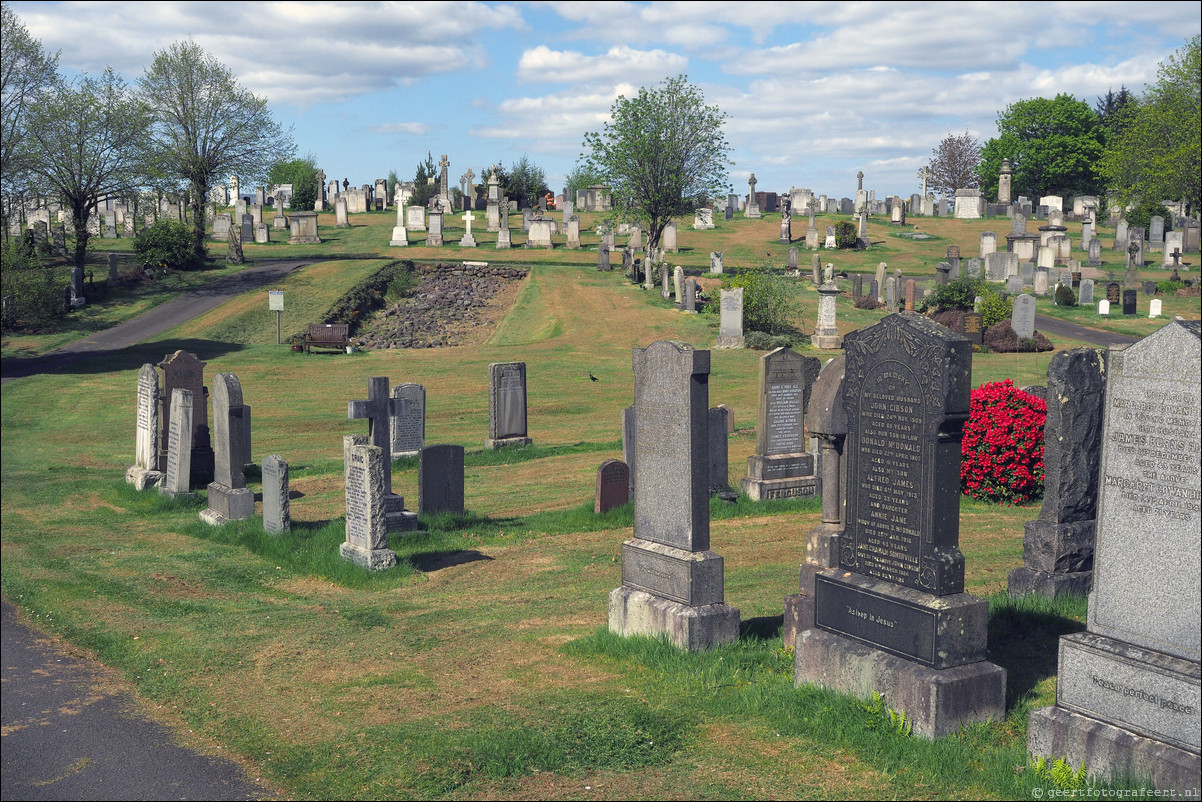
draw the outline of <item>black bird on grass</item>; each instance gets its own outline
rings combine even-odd
[[[589,377],[592,382],[596,382],[600,380],[594,375],[590,372]]]

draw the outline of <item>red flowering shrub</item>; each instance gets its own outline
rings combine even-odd
[[[1011,504],[1023,504],[1041,497],[1044,477],[1043,446],[1043,430],[1046,417],[1046,402],[1017,388],[1010,379],[984,384],[971,392],[969,421],[964,425],[962,445],[961,480],[962,492],[975,498]]]

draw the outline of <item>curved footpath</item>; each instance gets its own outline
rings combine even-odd
[[[125,703],[101,682],[101,668],[91,661],[70,656],[48,637],[17,621],[15,608],[5,599],[2,605],[2,632],[3,689],[0,716],[3,739],[0,800],[164,799],[242,800],[260,798],[266,791],[233,762],[205,756],[173,744],[171,730],[129,711]],[[85,358],[130,347],[197,316],[242,293],[274,281],[308,262],[292,261],[261,264],[159,306],[126,323],[77,341],[39,358],[16,360],[5,366],[4,382],[17,377],[62,370]],[[1039,331],[1102,346],[1134,342],[1136,338],[1091,329],[1054,318],[1037,316]]]
[[[312,262],[292,260],[259,263],[153,308],[139,316],[112,328],[97,332],[38,357],[4,360],[2,382],[6,383],[12,379],[42,373],[56,373],[90,356],[102,356],[140,343],[202,314],[239,295],[279,280],[294,270]]]

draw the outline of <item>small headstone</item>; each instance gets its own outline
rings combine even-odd
[[[272,454],[264,458],[261,469],[262,476],[263,522],[264,531],[274,534],[282,534],[291,530],[289,491],[289,465],[281,456]]]
[[[1133,315],[1137,314],[1137,291],[1129,289],[1122,292],[1122,311],[1124,315]]]
[[[610,253],[608,244],[604,242],[600,242],[598,250],[598,271],[608,271],[611,269],[610,260]]]
[[[485,441],[485,448],[496,449],[511,445],[524,446],[531,444],[527,429],[526,362],[491,363],[489,364],[489,392],[490,426],[489,436]]]
[[[346,539],[339,549],[341,558],[373,571],[390,568],[397,563],[397,555],[387,546],[386,499],[385,478],[389,468],[382,449],[366,444],[366,438],[360,434],[344,437],[346,514],[345,525]]]
[[[983,315],[978,312],[966,312],[963,319],[963,333],[965,337],[975,344],[979,345],[983,343]]]
[[[1160,316],[1162,311],[1162,301],[1158,298],[1154,298],[1150,301],[1149,310],[1149,318],[1156,318]]]
[[[753,501],[814,495],[817,483],[813,455],[807,452],[803,428],[804,416],[810,390],[819,370],[819,362],[816,358],[803,356],[786,347],[776,349],[760,358],[759,383],[760,391],[756,451],[747,461],[747,477],[740,481],[741,488]]]
[[[726,409],[721,407],[713,407],[708,412],[709,448],[709,489],[711,493],[729,488],[729,435]]]
[[[596,476],[595,501],[594,511],[597,515],[631,502],[631,489],[630,471],[627,463],[621,460],[610,459],[603,462],[598,468]]]
[[[426,514],[445,512],[464,514],[464,479],[464,447],[457,445],[443,445],[427,446],[421,449],[419,460],[419,512]]]
[[[744,287],[739,287],[732,290],[720,289],[720,321],[717,348],[742,348],[744,344],[743,324],[744,298]]]
[[[1084,307],[1092,306],[1094,301],[1094,279],[1081,279],[1079,288],[1078,305]]]
[[[171,402],[171,420],[167,447],[166,468],[163,481],[159,489],[160,493],[174,497],[191,496],[191,467],[194,399],[191,391],[184,389],[175,389]]]
[[[1122,288],[1121,284],[1112,281],[1106,285],[1106,300],[1112,304],[1121,304],[1122,298],[1121,296]]]
[[[390,456],[392,460],[404,457],[416,456],[425,444],[425,389],[423,385],[412,383],[402,383],[393,387],[391,393],[390,416]]]
[[[1025,294],[1021,294],[1014,300],[1011,325],[1017,335],[1021,338],[1030,338],[1034,336],[1035,328],[1036,302],[1033,296]]]
[[[723,274],[723,252],[715,252],[710,253],[710,274]]]

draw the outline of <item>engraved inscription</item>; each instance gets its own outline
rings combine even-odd
[[[1149,703],[1166,711],[1190,715],[1196,715],[1198,711],[1191,705],[1173,699],[1163,695],[1159,695],[1106,679],[1095,674],[1091,674],[1090,678],[1094,685],[1119,694],[1125,697]]]
[[[369,501],[367,488],[368,470],[366,452],[358,448],[352,448],[347,456],[346,475],[346,538],[348,543],[363,549],[372,548],[370,529],[371,521],[368,506]]]
[[[767,374],[764,392],[764,402],[766,407],[767,436],[763,453],[767,455],[798,452],[803,441],[802,426],[802,401],[800,365],[771,369]]]

